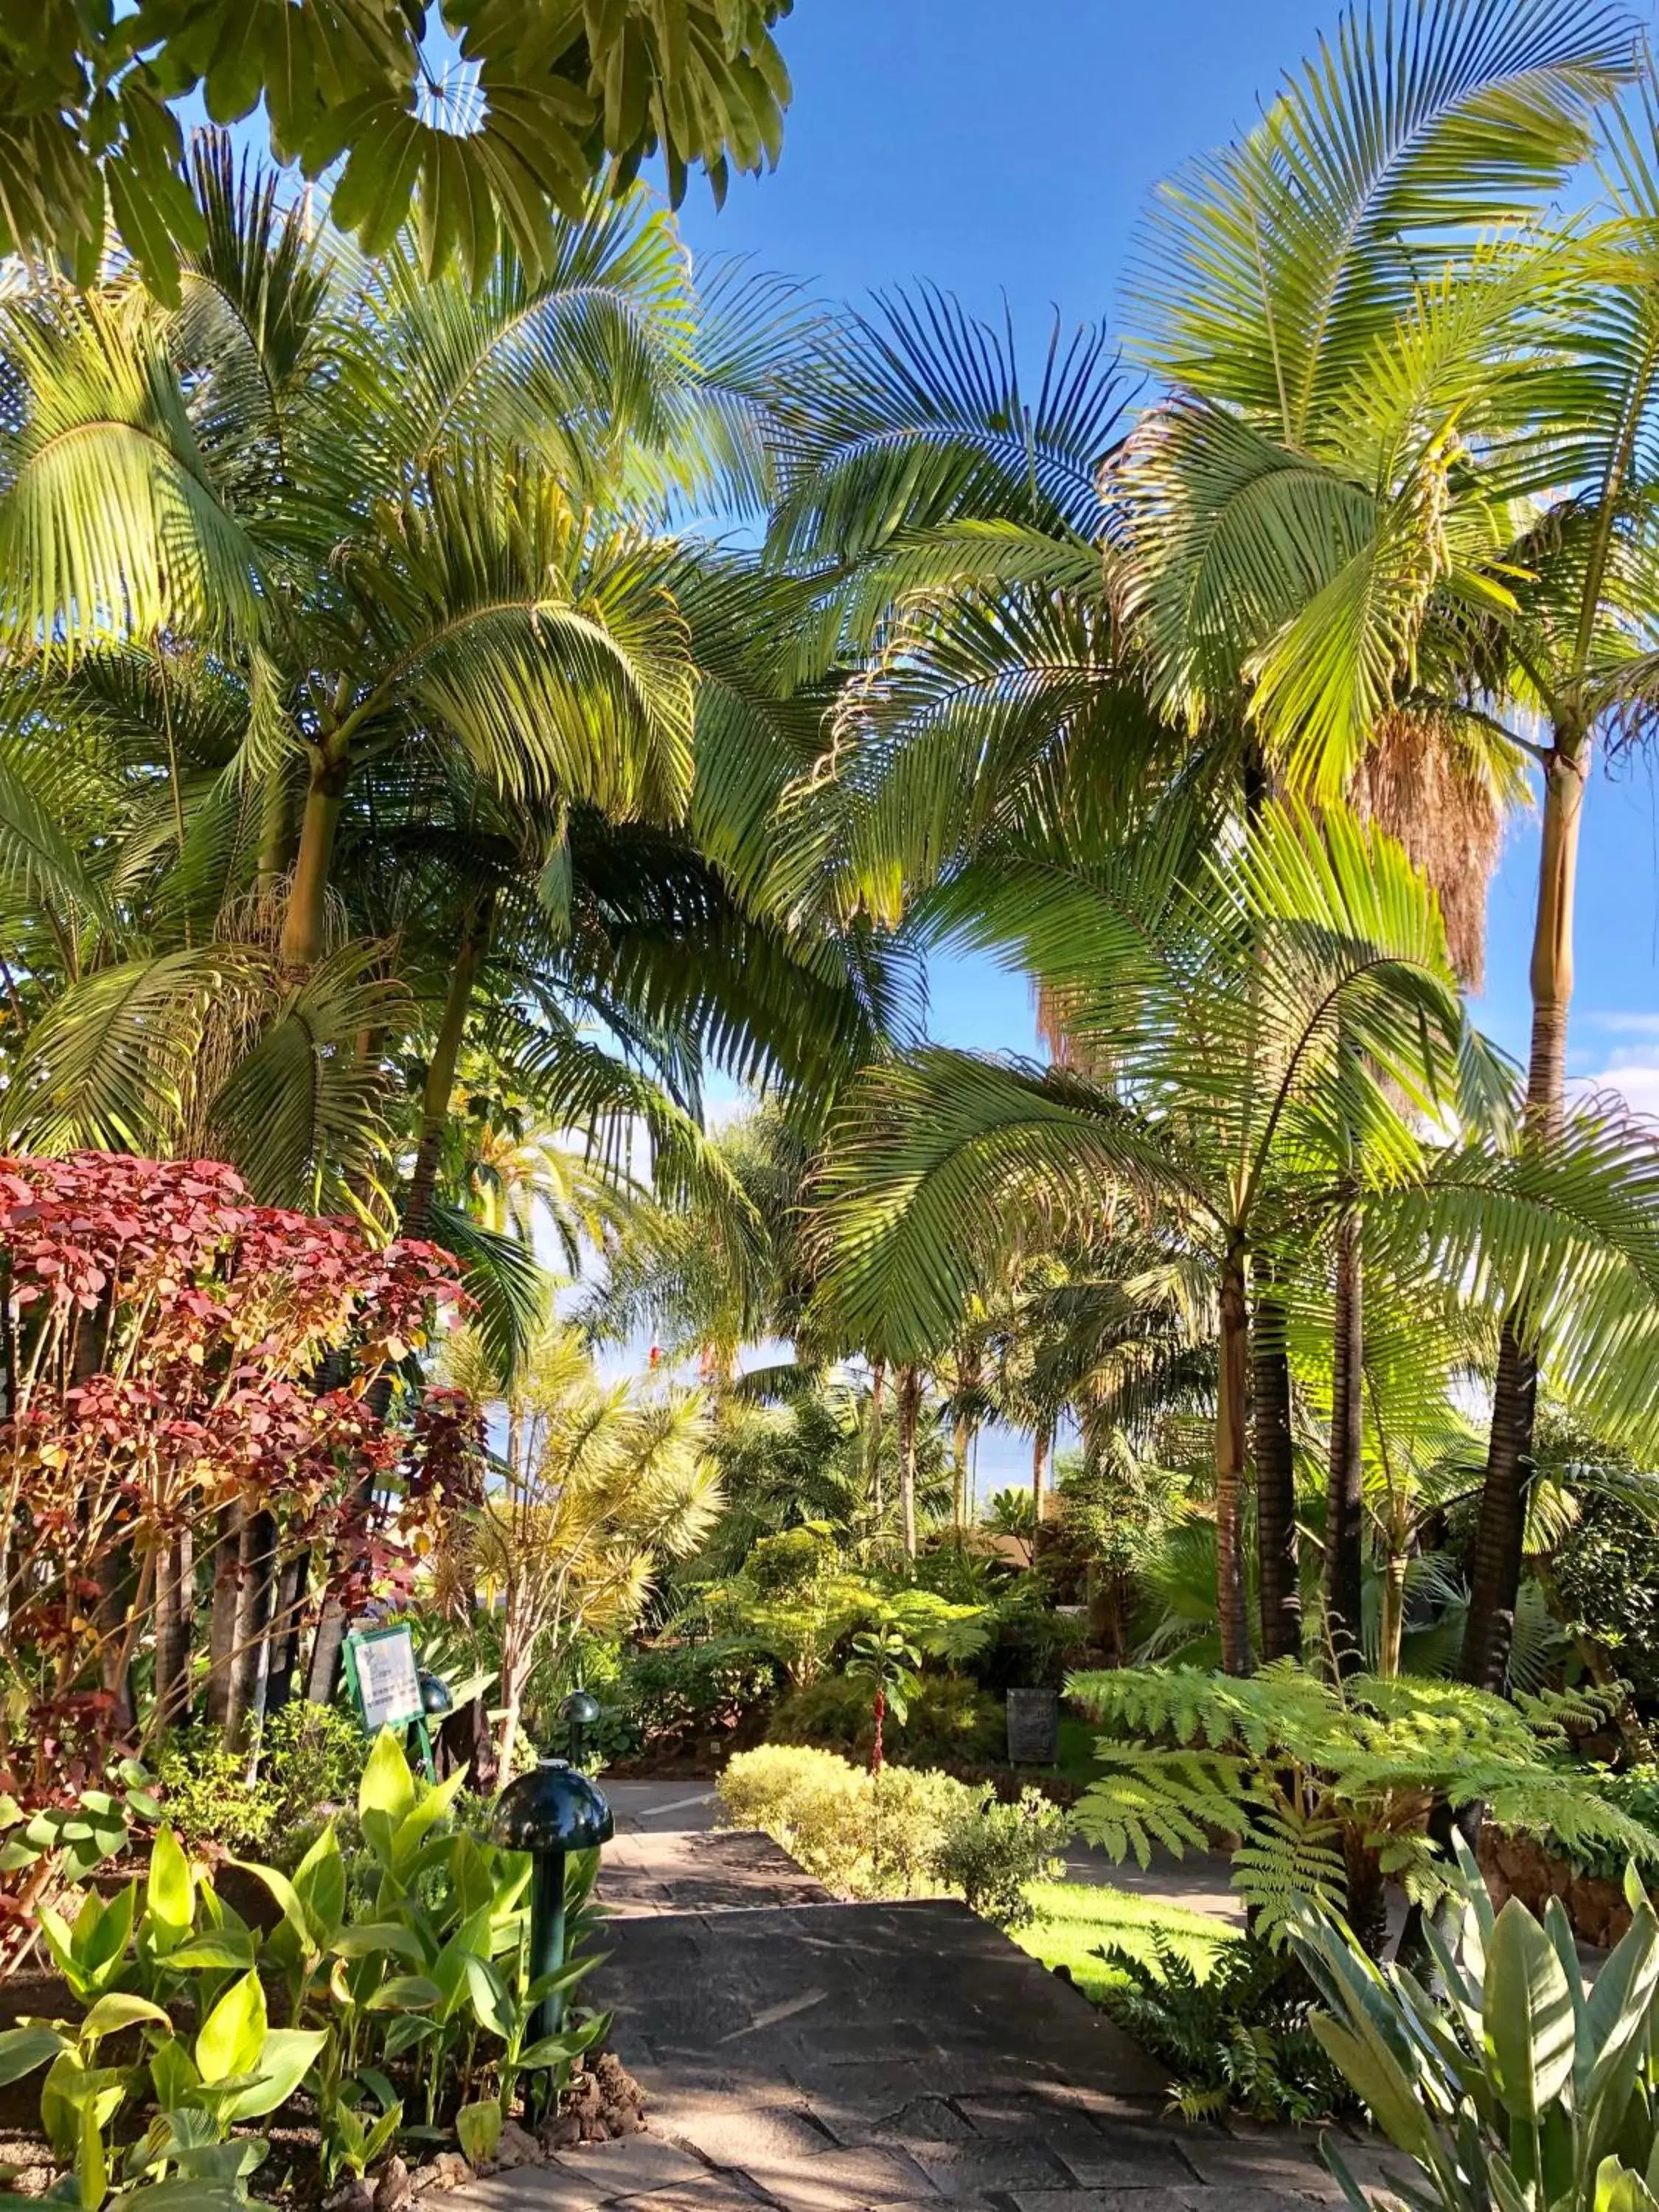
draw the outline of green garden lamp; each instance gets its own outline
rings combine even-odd
[[[564,1964],[566,1861],[569,1852],[599,1848],[614,1835],[614,1819],[607,1801],[594,1784],[563,1759],[545,1755],[535,1769],[511,1782],[498,1801],[492,1825],[493,1838],[504,1848],[528,1852],[532,1860],[529,1976],[532,1981],[555,1972]],[[558,2033],[565,2003],[562,1990],[542,1998],[530,2029],[532,2041]]]
[[[565,1698],[559,1709],[560,1717],[568,1723],[569,1731],[568,1759],[573,1766],[580,1766],[585,1735],[598,1724],[602,1717],[602,1709],[598,1700],[589,1692],[579,1688]]]
[[[435,1780],[435,1765],[433,1748],[433,1736],[453,1707],[453,1698],[446,1683],[435,1674],[423,1670],[418,1675],[422,1713],[414,1723],[427,1779]]]

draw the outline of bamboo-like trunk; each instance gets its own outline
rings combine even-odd
[[[1224,1261],[1219,1297],[1220,1368],[1215,1443],[1217,1560],[1219,1626],[1224,1669],[1232,1674],[1248,1674],[1252,1666],[1243,1565],[1241,1523],[1246,1452],[1248,1317],[1243,1252],[1234,1248]]]
[[[157,1734],[161,1735],[189,1720],[190,1672],[195,1608],[195,1550],[193,1528],[187,1523],[163,1535],[158,1565],[155,1633],[154,1720]]]
[[[349,774],[349,761],[319,756],[314,763],[301,817],[300,837],[278,956],[288,969],[301,969],[312,966],[322,954],[325,935],[327,894],[335,840]]]
[[[487,895],[475,904],[464,927],[423,1090],[418,1139],[412,1172],[401,1212],[402,1227],[408,1235],[422,1231],[429,1212],[471,1001],[488,938],[494,899]]]
[[[1251,1342],[1260,1603],[1264,1659],[1270,1660],[1300,1657],[1302,1619],[1291,1415],[1291,1378],[1282,1303],[1265,1271],[1255,1300]]]
[[[1505,1321],[1500,1340],[1487,1462],[1472,1563],[1469,1608],[1459,1673],[1473,1686],[1500,1689],[1506,1674],[1521,1574],[1525,1518],[1534,1469],[1533,1444],[1537,1391],[1537,1362],[1523,1335],[1524,1316]],[[1538,897],[1529,975],[1533,1013],[1526,1103],[1526,1135],[1532,1140],[1548,1140],[1559,1133],[1563,1117],[1568,1017],[1574,981],[1573,937],[1577,862],[1590,746],[1584,732],[1559,727],[1546,767]]]
[[[205,1714],[210,1723],[225,1729],[229,1724],[234,1686],[234,1667],[240,1555],[247,1515],[242,1500],[237,1497],[218,1509],[212,1553],[212,1572],[208,1645],[209,1665]]]
[[[276,1582],[277,1533],[275,1517],[266,1510],[249,1510],[244,1518],[244,1540],[240,1547],[231,1714],[226,1736],[234,1748],[242,1748],[264,1717],[270,1655],[269,1638]]]
[[[268,1713],[278,1712],[292,1700],[298,1667],[301,1626],[307,1600],[310,1561],[308,1551],[302,1547],[293,1553],[282,1566],[276,1581],[268,1637],[269,1655],[264,1710]]]
[[[906,1559],[914,1561],[917,1555],[917,1529],[915,1490],[916,1435],[920,1407],[921,1383],[918,1368],[908,1364],[900,1369],[897,1394],[899,1424],[901,1510],[903,1544]]]
[[[1363,1597],[1364,1499],[1363,1480],[1364,1301],[1361,1236],[1358,1213],[1350,1208],[1339,1224],[1336,1238],[1333,1360],[1333,1400],[1328,1480],[1324,1581],[1328,1656],[1339,1679],[1362,1670],[1364,1661]]]

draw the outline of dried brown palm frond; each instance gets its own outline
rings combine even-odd
[[[1401,710],[1381,719],[1372,744],[1357,766],[1347,796],[1354,812],[1397,839],[1414,864],[1423,869],[1439,899],[1451,958],[1466,988],[1477,993],[1484,984],[1486,892],[1501,850],[1504,813],[1526,798],[1522,776],[1495,758],[1491,741],[1455,715]]]

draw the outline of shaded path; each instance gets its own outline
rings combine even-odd
[[[620,1835],[607,1852],[599,1894],[616,1913],[592,1995],[617,2010],[614,2046],[647,2093],[650,2133],[473,2185],[457,2204],[511,2212],[585,2212],[611,2203],[640,2212],[887,2212],[953,2202],[973,2212],[1302,2212],[1339,2194],[1308,2141],[1293,2132],[1188,2128],[1164,2115],[1164,2072],[1082,1997],[959,1904],[947,1900],[839,1905],[763,1837],[708,1833],[713,1801],[641,1784],[615,1788]],[[1350,2154],[1366,2179],[1382,2179],[1372,2151],[1356,2143]]]

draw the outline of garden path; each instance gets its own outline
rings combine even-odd
[[[1162,2070],[1082,1997],[959,1904],[945,1899],[855,1905],[835,1901],[763,1837],[710,1834],[714,1806],[696,1785],[617,1784],[611,1787],[620,1833],[606,1853],[600,1896],[617,1911],[593,1993],[617,2012],[615,2046],[647,2094],[649,2132],[475,2183],[455,2202],[462,2212],[591,2212],[608,2204],[635,2212],[916,2212],[954,2203],[964,2212],[1306,2212],[1338,2195],[1309,2140],[1293,2132],[1187,2128],[1164,2116]],[[1373,2149],[1346,2147],[1367,2179],[1383,2179]]]

